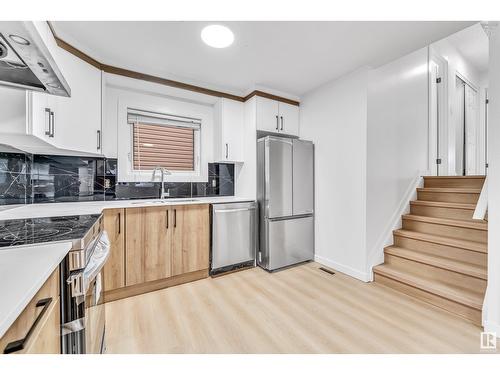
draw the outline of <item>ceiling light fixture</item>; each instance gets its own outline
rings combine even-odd
[[[229,46],[233,43],[234,39],[234,35],[232,31],[228,27],[221,25],[210,25],[203,28],[201,35],[202,40],[208,45],[215,48],[225,48]]]

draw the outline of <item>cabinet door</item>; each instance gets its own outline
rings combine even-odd
[[[93,153],[100,153],[101,149],[99,140],[101,128],[101,72],[96,68],[62,49],[57,49],[56,61],[71,89],[71,98],[51,96],[57,103],[55,107],[54,130],[56,143],[59,147]]]
[[[185,206],[175,206],[173,209],[173,229],[172,252],[172,274],[173,276],[195,271],[209,269],[209,238],[210,234],[209,215],[209,205],[187,205]]]
[[[100,136],[101,128],[101,74],[99,70],[58,47],[54,52],[53,56],[61,71],[71,88],[71,97],[60,97],[38,92],[30,92],[30,101],[28,108],[32,134],[58,147],[62,148],[94,153],[100,153],[102,148]]]
[[[126,275],[125,280],[126,286],[129,286],[151,281],[167,278],[171,276],[171,235],[169,215],[172,207],[164,207],[134,208],[126,209],[126,229],[125,233],[126,243]]]
[[[243,160],[243,154],[242,149],[243,141],[244,109],[244,104],[233,100],[223,99],[222,122],[222,160],[227,161],[238,162]]]
[[[60,298],[57,298],[47,312],[45,317],[40,322],[40,329],[33,333],[33,339],[29,345],[25,348],[24,354],[61,354],[61,341],[60,328],[61,324],[60,315]]]
[[[60,322],[59,275],[59,267],[57,267],[52,274],[28,304],[23,311],[0,339],[0,353],[4,353],[6,348],[13,343],[24,338],[26,339],[25,344],[23,349],[18,348],[10,352],[15,353],[26,353],[55,354],[60,353]]]
[[[257,130],[278,133],[279,131],[279,109],[277,101],[257,96],[256,101],[257,126]]]
[[[49,95],[47,94],[33,91],[28,94],[29,100],[28,108],[31,127],[31,134],[49,143],[54,144],[54,138],[49,136],[51,132],[50,123],[50,116],[54,109],[50,109],[49,104]]]
[[[108,291],[123,287],[125,286],[125,230],[124,226],[125,218],[125,209],[108,209],[104,211],[104,229],[107,233],[111,244],[110,255],[103,269],[103,275],[104,291]]]
[[[279,102],[279,125],[280,132],[286,134],[290,135],[299,136],[299,106],[292,105],[287,103]]]

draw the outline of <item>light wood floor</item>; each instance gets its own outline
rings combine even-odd
[[[310,263],[271,274],[258,268],[238,272],[215,278],[210,278],[106,304],[107,353],[471,353],[480,352],[480,328],[450,313],[375,283],[364,283],[339,273],[332,276],[320,270],[318,263]]]

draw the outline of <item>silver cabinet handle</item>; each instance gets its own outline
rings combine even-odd
[[[283,131],[284,123],[284,121],[283,116],[280,117],[281,121],[281,129],[279,130]]]
[[[46,126],[45,135],[50,136],[51,132],[51,112],[50,108],[45,108],[46,122]]]
[[[49,137],[53,138],[55,134],[55,113],[52,111],[50,111],[50,117],[49,126],[50,132]]]
[[[101,148],[101,130],[97,130],[97,150],[100,150]]]
[[[227,161],[228,158],[228,143],[225,144],[226,148],[226,150],[225,157]]]
[[[279,130],[279,117],[280,116],[276,115],[276,130]]]

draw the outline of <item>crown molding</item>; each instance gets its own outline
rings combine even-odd
[[[286,103],[297,106],[300,104],[298,101],[286,98],[281,96],[270,94],[260,90],[255,90],[244,97],[224,92],[182,82],[126,69],[102,63],[65,41],[59,37],[50,21],[46,21],[56,42],[57,46],[63,49],[96,68],[104,72],[123,76],[131,78],[155,83],[199,93],[212,96],[225,98],[237,101],[244,102],[248,100],[254,96],[258,96]]]

